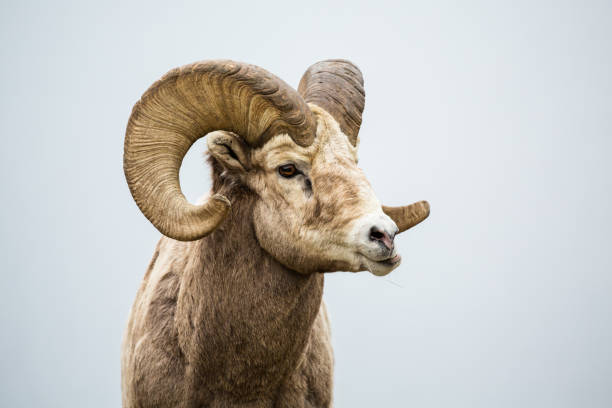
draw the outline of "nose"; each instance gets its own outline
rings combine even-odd
[[[380,226],[374,226],[370,227],[369,238],[370,240],[381,244],[390,251],[394,249],[394,240],[395,232],[390,233]]]

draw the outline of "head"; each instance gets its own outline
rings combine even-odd
[[[178,183],[178,170],[185,153],[198,138],[206,136],[210,155],[221,173],[215,183],[241,184],[251,190],[257,198],[253,208],[253,223],[259,244],[277,260],[292,269],[301,273],[368,270],[377,275],[385,275],[399,265],[401,259],[394,245],[395,236],[426,218],[429,213],[428,203],[420,202],[404,207],[387,207],[380,204],[364,174],[357,166],[358,134],[364,102],[363,80],[358,69],[348,61],[330,60],[315,64],[304,74],[297,93],[282,81],[258,67],[229,61],[213,61],[194,64],[171,71],[148,90],[134,108],[126,134],[124,168],[130,189],[141,210],[164,235],[181,240],[195,240],[207,235],[223,222],[231,206],[230,199],[215,192],[201,205],[192,205],[185,200]]]

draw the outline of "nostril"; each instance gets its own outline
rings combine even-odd
[[[379,242],[383,244],[384,246],[390,250],[393,249],[393,238],[388,235],[387,233],[379,229],[379,228],[375,226],[370,229],[370,234],[369,236],[370,240]]]
[[[370,231],[370,239],[373,240],[382,240],[384,237],[384,233],[379,230],[375,227],[372,227]]]

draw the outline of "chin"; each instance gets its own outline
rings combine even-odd
[[[380,261],[377,261],[366,258],[364,260],[364,269],[368,271],[372,274],[376,276],[384,276],[388,274],[398,267],[401,263],[401,258],[399,255],[395,255],[394,257]]]

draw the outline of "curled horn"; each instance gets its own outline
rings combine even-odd
[[[363,77],[358,67],[349,61],[339,59],[320,61],[309,67],[302,77],[297,90],[307,103],[312,103],[327,111],[338,123],[342,131],[354,146],[357,146],[358,137],[365,101],[365,92],[363,86]]]
[[[298,87],[298,91],[307,103],[312,103],[326,110],[338,123],[342,131],[354,146],[357,146],[359,129],[362,121],[362,114],[365,104],[365,95],[363,77],[358,67],[349,61],[338,59],[322,61],[310,66],[303,76]],[[402,232],[416,225],[428,217],[430,209],[429,205],[425,200],[410,205],[399,207],[391,207],[383,206],[383,211],[392,218]]]
[[[231,131],[241,136],[249,146],[261,146],[275,135],[287,132],[298,145],[307,146],[314,140],[316,125],[315,120],[308,107],[299,94],[280,79],[259,67],[232,61],[205,61],[173,69],[152,85],[135,105],[127,126],[124,148],[124,171],[131,194],[141,211],[162,234],[175,239],[186,241],[199,239],[213,231],[225,218],[231,205],[226,197],[216,194],[200,205],[190,204],[181,192],[179,181],[179,168],[186,153],[194,142],[212,131],[219,130]]]

